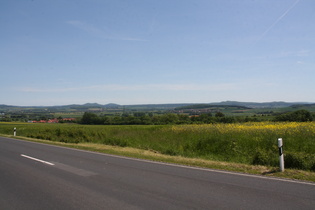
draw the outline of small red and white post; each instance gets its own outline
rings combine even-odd
[[[284,170],[284,162],[283,147],[283,143],[282,138],[278,138],[278,142],[279,154],[280,170],[282,173]]]
[[[16,136],[16,127],[14,127],[14,136]]]

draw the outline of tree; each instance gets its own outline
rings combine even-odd
[[[276,121],[280,121],[301,122],[313,121],[313,117],[311,113],[309,111],[305,110],[299,110],[297,111],[286,113],[276,116],[274,120]]]
[[[198,118],[199,121],[203,123],[211,123],[213,121],[212,116],[212,114],[210,113],[205,113],[201,114]]]
[[[224,117],[225,115],[221,112],[216,112],[215,117]]]
[[[98,124],[98,120],[99,118],[96,114],[88,112],[85,112],[83,116],[82,115],[81,123],[84,124]]]
[[[138,118],[145,116],[147,114],[144,112],[135,112],[133,115]]]
[[[177,114],[169,113],[162,115],[161,120],[162,124],[176,124],[178,122],[179,118]]]

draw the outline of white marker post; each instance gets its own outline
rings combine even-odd
[[[14,136],[16,136],[16,127],[14,127]]]
[[[279,154],[280,167],[280,171],[283,172],[284,170],[284,162],[283,147],[283,143],[282,138],[278,138],[278,142]]]

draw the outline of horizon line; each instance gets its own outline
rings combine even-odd
[[[167,103],[149,103],[129,104],[119,104],[111,102],[110,103],[102,104],[96,102],[92,103],[88,102],[87,103],[79,104],[74,103],[74,104],[54,105],[16,105],[0,104],[0,106],[4,106],[21,107],[52,107],[65,106],[69,106],[74,105],[81,106],[89,104],[103,105],[102,106],[113,104],[114,105],[123,106],[127,106],[146,105],[168,105],[175,104],[173,105],[180,104],[212,104],[229,102],[242,103],[256,103],[260,104],[269,103],[285,103],[304,104],[315,104],[315,102],[309,102],[297,101],[293,102],[289,101],[267,101],[263,102],[247,101],[239,101],[231,100],[233,101],[227,100],[226,101],[214,102],[187,102]]]

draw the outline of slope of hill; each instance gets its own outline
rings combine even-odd
[[[244,109],[270,109],[287,108],[294,109],[301,108],[313,109],[313,106],[315,112],[315,104],[298,102],[289,103],[287,102],[267,102],[263,103],[251,102],[225,101],[224,102],[210,103],[189,103],[167,104],[150,104],[128,105],[121,105],[113,103],[106,104],[104,105],[96,103],[88,103],[80,105],[76,104],[69,105],[55,106],[21,106],[3,105],[5,104],[0,105],[0,112],[22,112],[26,111],[31,112],[73,112],[78,111],[82,112],[94,110],[95,111],[113,110],[130,111],[148,111],[159,110],[164,111],[171,110],[190,109],[215,108],[224,107],[222,108]]]
[[[240,106],[244,106],[250,108],[278,108],[289,107],[294,105],[309,104],[306,102],[285,102],[281,101],[275,102],[260,102],[262,103],[254,102],[247,102],[229,101],[226,101],[217,103],[212,103],[210,104],[217,105],[231,105],[236,106],[234,105]]]

